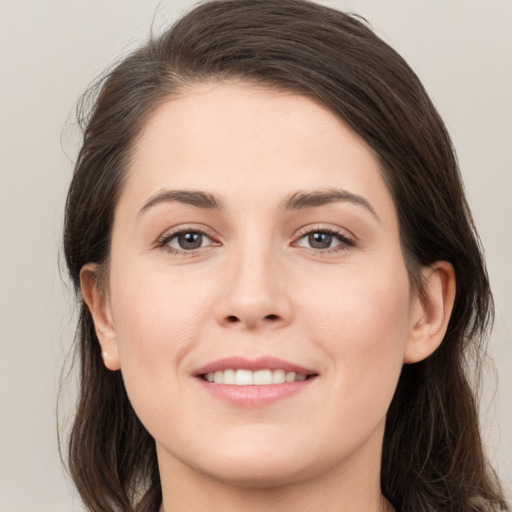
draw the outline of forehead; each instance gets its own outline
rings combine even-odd
[[[375,196],[374,201],[383,203],[380,207],[393,208],[392,201],[382,178],[378,159],[364,141],[324,106],[303,96],[245,84],[223,83],[209,83],[194,86],[163,104],[154,112],[144,127],[131,160],[124,197],[140,203],[160,190],[168,188],[207,190],[221,197],[235,194],[237,199],[245,198],[245,202],[268,200],[281,201],[282,197],[297,190],[341,187],[357,194]]]

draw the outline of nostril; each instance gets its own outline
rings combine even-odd
[[[271,315],[267,315],[265,318],[271,321],[274,321],[278,319],[278,315],[274,314],[269,314]]]
[[[236,316],[232,315],[231,315],[227,317],[228,322],[233,323],[235,323],[239,321],[239,320]]]

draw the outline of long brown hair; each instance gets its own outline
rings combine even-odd
[[[64,239],[66,262],[81,305],[77,336],[81,380],[79,402],[69,442],[69,469],[88,511],[155,512],[162,499],[154,442],[133,411],[124,387],[121,372],[109,372],[103,364],[91,316],[80,295],[80,268],[91,261],[107,268],[114,211],[134,145],[146,120],[156,108],[191,84],[207,80],[239,79],[276,89],[296,92],[319,101],[347,123],[375,151],[398,212],[403,250],[412,286],[421,291],[419,269],[441,259],[454,264],[457,286],[456,301],[445,338],[439,349],[423,362],[404,366],[387,416],[381,474],[382,492],[398,511],[459,511],[508,510],[496,478],[485,457],[480,436],[475,391],[469,386],[469,368],[479,368],[485,335],[492,320],[493,306],[485,265],[460,178],[456,158],[446,128],[416,75],[398,54],[374,34],[361,18],[302,0],[214,0],[198,6],[169,29],[124,59],[86,94],[79,115],[85,136],[67,198]]]

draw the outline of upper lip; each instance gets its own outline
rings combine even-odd
[[[274,357],[268,356],[259,357],[254,359],[250,359],[237,356],[232,356],[216,360],[201,367],[195,371],[195,375],[201,375],[218,371],[223,371],[229,369],[244,369],[254,371],[267,369],[274,370],[281,369],[287,372],[294,372],[300,374],[318,374],[313,370],[289,361]]]

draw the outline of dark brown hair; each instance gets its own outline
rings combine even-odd
[[[155,109],[191,84],[209,80],[237,80],[304,95],[324,104],[363,138],[379,157],[383,174],[398,210],[403,250],[412,285],[421,291],[419,269],[441,259],[454,264],[458,292],[446,336],[440,348],[423,362],[404,366],[387,417],[381,473],[381,490],[398,511],[460,511],[507,510],[498,482],[484,455],[479,430],[476,397],[469,384],[469,368],[479,368],[485,334],[492,319],[492,298],[477,236],[464,195],[454,151],[444,125],[416,75],[394,50],[376,36],[361,18],[302,0],[221,0],[202,3],[169,29],[124,59],[85,96],[80,117],[85,134],[67,199],[64,240],[66,262],[81,304],[77,338],[81,375],[79,401],[69,443],[69,468],[81,496],[89,511],[155,512],[162,499],[154,442],[134,413],[124,387],[121,372],[110,372],[104,367],[91,316],[80,295],[80,268],[89,261],[107,267],[114,209],[122,189],[126,166],[144,123]]]

